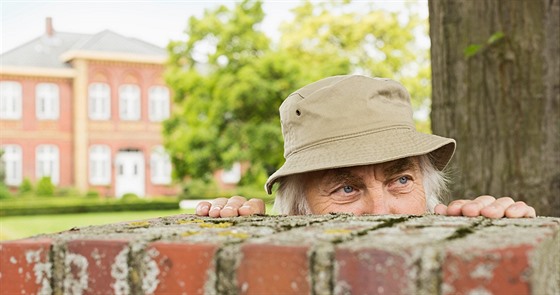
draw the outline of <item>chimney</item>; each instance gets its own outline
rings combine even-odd
[[[45,32],[48,37],[52,37],[54,35],[54,31],[52,23],[52,19],[51,17],[47,17],[46,19],[46,23]]]

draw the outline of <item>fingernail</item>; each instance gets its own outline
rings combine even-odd
[[[226,206],[222,209],[226,209],[233,210],[235,209],[231,206]]]
[[[219,207],[216,206],[212,207],[213,208],[209,211],[219,211],[222,209]]]
[[[245,205],[241,207],[239,208],[241,209],[251,209],[251,207],[246,205]]]

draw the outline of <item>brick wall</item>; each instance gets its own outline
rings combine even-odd
[[[191,215],[179,215],[149,220],[73,229],[62,233],[0,243],[0,293],[113,294],[560,294],[560,218],[512,219],[493,220],[481,218],[426,216],[362,216],[340,215],[283,217],[277,216],[261,216],[219,219],[201,218]]]

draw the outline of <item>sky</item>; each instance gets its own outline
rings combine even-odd
[[[236,1],[228,0],[164,0],[160,1],[154,0],[106,0],[88,1],[80,0],[36,1],[0,0],[1,22],[0,53],[4,53],[33,39],[43,34],[45,30],[45,18],[51,17],[55,31],[89,34],[94,34],[107,29],[128,37],[134,37],[164,48],[170,40],[186,40],[184,32],[189,16],[201,17],[206,9],[213,9],[222,4],[232,7]],[[302,2],[298,0],[269,0],[264,2],[263,6],[266,16],[261,27],[274,41],[279,38],[278,28],[281,22],[293,19],[290,10]],[[398,10],[406,1],[417,2],[416,0],[376,0],[376,4],[383,8],[391,10]],[[369,1],[361,0],[353,0],[356,5],[362,5]]]

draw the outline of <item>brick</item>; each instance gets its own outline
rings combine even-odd
[[[52,275],[52,264],[50,260],[51,239],[25,239],[21,240],[12,241],[0,243],[0,292],[3,294],[50,294],[53,290],[50,282]]]
[[[529,267],[528,255],[533,247],[528,245],[520,245],[518,246],[501,248],[479,252],[473,259],[465,259],[465,255],[457,255],[452,253],[448,253],[443,264],[443,279],[445,286],[443,290],[443,294],[465,294],[478,292],[480,294],[531,294],[528,275]]]
[[[558,255],[554,249],[558,250],[558,227],[548,224],[532,227],[525,227],[515,226],[516,221],[508,221],[510,226],[483,228],[464,238],[445,245],[445,252],[442,262],[442,294],[524,294],[555,293],[559,291],[559,286],[548,288],[543,283],[538,283],[534,275],[553,277],[558,283],[558,261],[546,261],[546,258],[556,260]],[[539,273],[542,262],[553,265],[551,269],[557,270],[546,273]]]
[[[240,294],[307,294],[311,293],[310,277],[310,267],[308,253],[310,249],[306,246],[290,245],[256,244],[248,244],[241,247],[242,261],[237,271],[238,288]]]
[[[130,292],[130,287],[128,283],[129,267],[128,257],[130,251],[127,240],[78,240],[69,241],[66,246],[67,250],[64,259],[64,280],[63,285],[65,293],[74,294],[125,294]]]
[[[190,244],[182,242],[160,242],[151,243],[146,249],[146,259],[145,263],[151,271],[145,272],[142,281],[157,280],[157,286],[153,292],[156,294],[204,294],[205,285],[208,281],[208,275],[215,272],[214,256],[218,248],[216,244],[205,243],[195,244]]]
[[[408,266],[403,257],[392,252],[372,248],[355,251],[348,249],[340,249],[336,251],[335,258],[338,265],[337,287],[337,293],[366,294],[403,294],[407,293],[409,283],[407,274]]]

